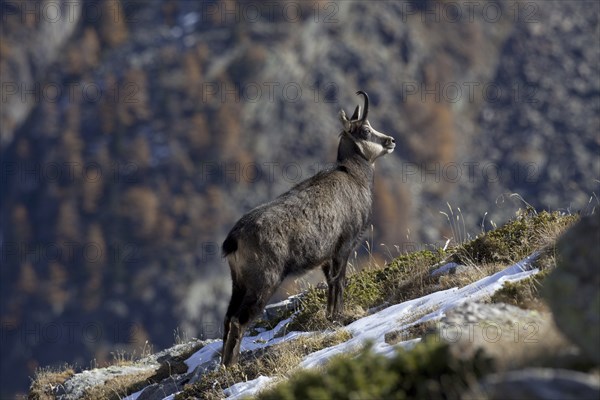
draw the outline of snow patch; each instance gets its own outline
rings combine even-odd
[[[385,334],[394,331],[401,331],[413,325],[441,319],[447,311],[469,301],[477,301],[489,296],[502,287],[505,282],[519,281],[537,273],[539,269],[532,269],[532,263],[540,254],[535,253],[530,256],[492,275],[461,288],[453,288],[436,292],[422,297],[387,307],[354,322],[344,327],[353,336],[348,341],[314,352],[306,356],[299,365],[300,368],[312,368],[322,366],[333,356],[350,353],[361,348],[368,341],[373,343],[372,349],[377,353],[392,357],[397,347],[411,348],[421,340],[413,339],[390,345],[385,342]],[[278,343],[295,339],[299,337],[313,335],[315,332],[291,332],[282,337],[275,337],[292,319],[288,318],[280,322],[271,330],[259,333],[255,336],[247,336],[242,339],[241,351],[250,351],[274,345]],[[261,376],[253,380],[236,383],[223,391],[229,400],[255,395],[273,382],[276,378]],[[222,340],[214,340],[185,360],[189,372],[193,372],[196,368],[205,364],[209,365],[219,354],[222,347]],[[441,274],[457,265],[447,264],[435,270],[432,274]],[[125,398],[127,400],[136,400],[144,389]],[[172,395],[164,398],[170,400],[175,397]]]
[[[291,321],[291,317],[281,321],[271,330],[262,332],[255,336],[246,336],[242,338],[241,351],[252,351],[277,344],[284,341],[292,340],[298,337],[314,334],[310,332],[291,332],[281,337],[274,337]],[[222,348],[222,340],[216,340],[201,349],[188,358],[185,362],[188,367],[188,372],[192,372],[198,366],[210,361],[218,355]]]
[[[263,388],[275,378],[260,376],[254,380],[243,382],[237,383],[228,388],[224,390],[224,394],[229,397],[226,399],[232,400],[255,395],[259,390]]]

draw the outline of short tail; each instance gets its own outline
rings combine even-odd
[[[222,256],[225,257],[234,252],[237,251],[238,247],[237,239],[235,238],[230,234],[229,234],[224,241],[222,245]]]

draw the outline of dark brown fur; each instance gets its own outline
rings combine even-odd
[[[344,128],[340,140],[336,165],[300,183],[271,202],[259,206],[247,213],[235,224],[222,245],[222,250],[230,265],[232,280],[232,295],[224,323],[223,350],[222,364],[229,365],[237,362],[242,338],[249,323],[262,312],[269,299],[287,275],[298,275],[315,268],[322,267],[329,288],[328,295],[327,316],[333,320],[343,308],[343,291],[348,258],[359,243],[363,233],[370,221],[372,205],[373,164],[376,158],[394,150],[394,139],[375,131],[366,119],[368,108],[368,98],[365,92],[358,92],[365,96],[365,111],[362,119],[358,120],[359,106],[350,121],[342,110],[340,117]]]

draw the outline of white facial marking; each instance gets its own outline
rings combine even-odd
[[[379,157],[383,155],[391,153],[394,149],[395,145],[393,144],[388,144],[391,138],[391,137],[384,134],[373,129],[367,120],[365,126],[368,126],[371,131],[370,139],[366,140],[359,140],[356,142],[364,156],[370,161],[373,162]]]
[[[380,156],[384,154],[384,147],[380,144],[368,141],[362,141],[357,143],[358,144],[363,154],[368,160],[373,161]]]

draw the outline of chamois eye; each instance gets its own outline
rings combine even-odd
[[[362,127],[360,131],[361,137],[366,138],[368,138],[371,134],[371,129],[365,126],[366,127]]]

